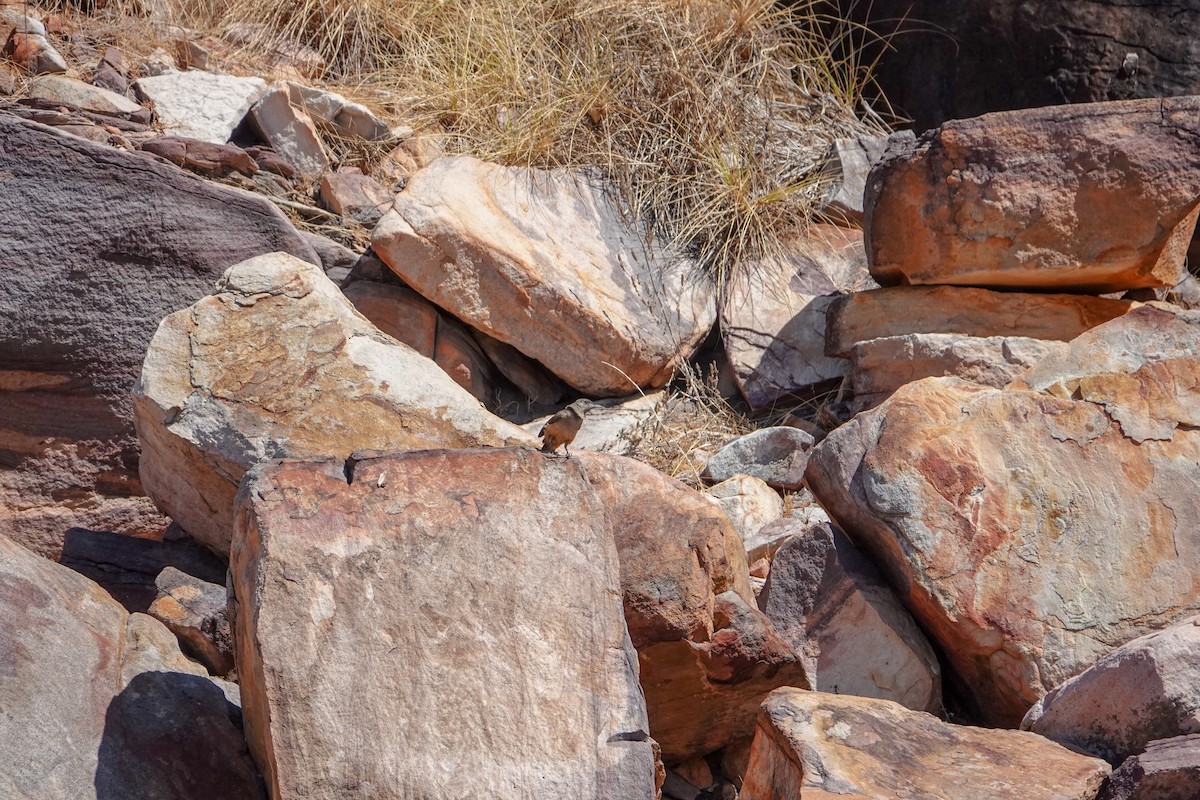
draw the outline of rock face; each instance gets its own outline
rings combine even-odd
[[[148,343],[162,317],[203,297],[228,266],[260,253],[280,250],[315,260],[315,256],[283,216],[265,201],[218,187],[149,157],[97,145],[0,114],[0,172],[6,176],[0,201],[0,259],[5,265],[4,291],[0,293],[0,521],[14,538],[49,558],[58,555],[66,529],[76,527],[159,536],[166,523],[144,496],[137,474],[137,448],[128,393],[137,376]]]
[[[976,337],[1020,337],[1056,341],[1069,341],[1090,329],[1126,313],[1133,306],[1132,302],[1079,295],[998,292],[981,289],[940,286],[936,287],[899,287],[860,292],[835,300],[829,309],[826,351],[831,355],[849,357],[856,343],[879,339],[928,334],[953,334]]]
[[[1200,96],[1026,110],[953,121],[907,145],[897,140],[868,178],[865,228],[872,275],[882,284],[947,284],[1108,292],[1144,287],[1171,287],[1180,280],[1200,201],[1200,151],[1190,143],[1200,132]]]
[[[134,85],[139,96],[151,104],[160,123],[168,134],[221,144],[226,142],[254,104],[267,92],[268,86],[262,79],[220,75],[198,70],[184,72],[172,72],[140,79]]]
[[[662,387],[668,380],[677,361],[690,355],[711,327],[716,317],[712,289],[698,278],[691,263],[671,255],[626,224],[602,190],[569,173],[508,169],[466,157],[440,159],[415,175],[374,230],[373,249],[410,286],[469,325],[517,348],[583,393],[595,396],[621,396],[636,387]]]
[[[776,553],[765,586],[758,599],[759,606],[802,659],[815,691],[891,700],[911,709],[938,714],[942,711],[940,666],[927,640],[872,565],[839,530],[827,523],[810,526],[786,542]]]
[[[129,114],[143,111],[141,106],[120,94],[62,75],[44,75],[31,81],[26,93],[31,97],[41,98],[95,112],[109,114]]]
[[[880,799],[902,797],[947,798],[967,797],[1000,800],[1092,800],[1110,768],[1101,760],[1080,755],[1030,733],[950,725],[926,713],[911,711],[888,701],[782,689],[772,693],[764,704],[752,748],[748,770],[739,796],[753,800],[803,800],[807,798],[846,797]]]
[[[778,492],[772,489],[763,480],[747,475],[737,475],[708,488],[705,492],[727,516],[743,541],[748,542],[763,526],[782,518],[784,511],[784,503]]]
[[[1109,777],[1096,800],[1193,800],[1196,795],[1196,787],[1200,785],[1200,733],[1150,742],[1145,752],[1127,759]]]
[[[1003,391],[951,379],[927,379],[902,387],[888,401],[831,433],[811,454],[806,484],[841,527],[878,562],[926,632],[936,639],[952,668],[973,694],[984,719],[1013,726],[1041,696],[1121,644],[1200,610],[1200,586],[1192,577],[1200,567],[1200,534],[1191,521],[1200,517],[1193,477],[1200,462],[1200,433],[1194,428],[1200,401],[1193,376],[1200,367],[1200,324],[1147,305],[1074,340],[1065,358],[1050,358]]]
[[[867,23],[879,37],[881,59],[871,73],[894,108],[914,120],[919,131],[952,119],[965,119],[991,111],[1142,97],[1165,97],[1200,94],[1200,50],[1191,32],[1200,28],[1200,10],[1189,0],[1168,0],[1151,4],[1102,0],[964,0],[950,5],[938,0],[875,0],[869,4],[851,0],[839,0],[840,10],[859,23]]]
[[[1200,616],[1136,639],[1106,655],[1082,673],[1053,689],[1030,709],[1022,723],[1022,727],[1070,747],[1100,756],[1115,765],[1143,751],[1151,740],[1200,733]]]
[[[271,254],[239,263],[226,272],[214,295],[166,318],[149,346],[142,375],[134,389],[135,419],[142,450],[140,478],[154,501],[199,540],[221,555],[229,550],[238,480],[256,462],[271,458],[346,454],[362,449],[420,449],[432,447],[462,447],[533,441],[521,429],[493,416],[428,359],[383,334],[360,315],[317,266],[283,254]]]
[[[172,635],[158,622],[142,614],[129,614],[87,578],[33,554],[0,534],[0,610],[6,622],[0,636],[4,680],[0,684],[0,796],[14,800],[108,800],[112,798],[155,798],[181,800],[221,797],[257,800],[265,797],[224,690],[181,654]]]
[[[204,581],[172,567],[168,567],[156,578],[158,596],[147,612],[161,622],[179,639],[181,648],[199,661],[214,675],[228,675],[234,668],[233,638],[227,615],[226,587]]]
[[[904,336],[889,337],[856,343],[851,350],[851,384],[859,409],[875,406],[901,386],[922,378],[954,376],[982,385],[998,388],[1005,386],[1029,368],[1050,355],[1065,353],[1067,343],[1020,337],[974,337],[951,334],[912,334]]]
[[[652,737],[660,744],[663,760],[669,764],[709,753],[753,733],[757,706],[770,690],[785,685],[808,687],[809,683],[800,659],[755,606],[741,540],[721,511],[706,497],[648,466],[629,459],[594,453],[579,453],[571,459],[581,462],[588,480],[612,515],[620,563],[626,622],[639,657]]]
[[[231,566],[238,605],[236,631],[249,741],[273,797],[346,798],[472,797],[653,798],[655,792],[654,761],[632,648],[622,619],[620,570],[606,511],[588,487],[580,459],[547,459],[532,450],[426,451],[358,461],[351,472],[339,461],[265,464],[245,482]]]
[[[287,85],[281,83],[273,86],[260,96],[250,111],[250,118],[259,132],[276,153],[296,169],[297,173],[310,183],[315,180],[330,167],[330,160],[312,119],[299,107],[290,102]]]
[[[849,366],[844,359],[825,356],[826,314],[829,306],[839,294],[872,288],[876,285],[867,273],[865,252],[861,232],[825,225],[815,225],[809,237],[792,243],[786,256],[757,263],[741,278],[733,281],[720,312],[722,339],[741,393],[753,408],[765,408],[780,400],[845,375]]]

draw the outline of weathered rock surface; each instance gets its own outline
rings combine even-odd
[[[0,172],[6,176],[0,201],[0,260],[5,266],[4,290],[0,294],[0,522],[15,539],[48,557],[58,556],[66,529],[75,527],[159,536],[166,523],[142,492],[137,473],[138,454],[128,393],[139,372],[146,347],[162,317],[204,296],[226,267],[260,253],[281,250],[315,260],[315,256],[283,216],[266,201],[218,187],[154,159],[90,143],[0,114]]]
[[[742,473],[759,478],[771,486],[784,489],[798,489],[802,483],[809,452],[814,443],[813,436],[796,428],[780,426],[759,429],[729,442],[708,460],[702,475],[705,479],[720,482]]]
[[[313,121],[302,109],[290,102],[287,85],[280,83],[274,85],[259,97],[249,112],[249,116],[255,127],[276,153],[296,169],[297,173],[307,181],[312,182],[322,175],[329,167],[331,162]]]
[[[736,475],[706,489],[705,492],[726,515],[743,541],[748,542],[763,526],[782,518],[784,511],[784,503],[778,492],[766,484],[763,480],[747,475]]]
[[[1108,292],[1143,287],[1173,286],[1180,278],[1200,203],[1200,151],[1192,143],[1200,133],[1200,96],[1022,110],[948,122],[914,143],[895,140],[867,183],[865,226],[872,275],[882,284],[948,284]]]
[[[867,177],[872,167],[880,161],[886,151],[888,140],[886,136],[860,136],[836,140],[831,147],[827,164],[823,171],[829,182],[823,198],[822,213],[840,223],[858,227],[863,223],[863,204]]]
[[[187,800],[206,798],[265,798],[226,692],[236,697],[236,686],[209,681],[203,669],[182,657],[174,638],[160,623],[142,614],[129,614],[90,580],[34,554],[0,534],[0,611],[5,621],[0,637],[4,679],[0,684],[0,796],[14,800],[109,800],[116,798]]]
[[[22,13],[27,7],[22,9],[0,6],[0,36],[4,41],[0,56],[19,66],[27,72],[34,75],[66,72],[68,64],[47,37],[47,29],[41,21]]]
[[[64,75],[43,75],[31,81],[25,93],[29,96],[54,101],[94,112],[114,114],[129,114],[138,112],[143,110],[141,106],[124,96],[97,86],[94,86]]]
[[[744,541],[746,548],[748,561],[752,564],[761,559],[773,560],[781,547],[792,537],[807,534],[813,527],[828,524],[829,520],[828,515],[819,507],[801,507],[793,510],[792,515],[774,521],[764,526]]]
[[[925,334],[954,334],[977,337],[1021,337],[1055,341],[1069,341],[1090,329],[1126,313],[1134,305],[1128,301],[1077,295],[1017,293],[946,286],[933,287],[898,287],[859,292],[835,300],[829,308],[826,353],[849,358],[855,344],[871,340]]]
[[[976,337],[953,334],[910,334],[855,343],[851,351],[851,384],[859,409],[875,406],[901,386],[922,378],[954,376],[982,385],[1001,388],[1049,355],[1066,352],[1067,343],[1022,337]]]
[[[889,701],[780,688],[768,697],[759,719],[747,773],[739,797],[751,800],[796,800],[837,797],[889,800],[896,797],[945,798],[967,797],[992,800],[1092,800],[1110,768],[1103,761],[1078,754],[1030,733],[950,725],[927,713],[911,711]]]
[[[1200,733],[1149,742],[1145,752],[1127,759],[1111,774],[1095,800],[1194,800],[1200,781]]]
[[[571,458],[581,463],[588,480],[612,515],[620,564],[626,623],[638,653],[652,736],[660,745],[664,761],[671,765],[692,756],[707,754],[752,733],[757,706],[770,690],[783,685],[808,687],[808,679],[797,656],[754,604],[742,543],[727,518],[706,497],[640,462],[609,455],[581,452]]]
[[[723,342],[741,392],[752,408],[761,408],[825,382],[841,378],[848,372],[846,360],[825,355],[826,317],[828,307],[839,294],[875,287],[867,272],[865,252],[861,232],[825,225],[814,225],[808,237],[792,243],[785,257],[758,262],[744,276],[733,281],[719,313]]]
[[[328,128],[343,136],[353,136],[368,140],[375,140],[387,137],[390,132],[387,123],[377,117],[366,107],[350,101],[338,94],[288,81],[287,86],[292,103],[300,108],[321,126]]]
[[[152,104],[156,116],[167,134],[198,139],[219,144],[225,143],[252,107],[267,91],[268,85],[261,78],[245,78],[193,70],[185,72],[173,72],[142,78],[134,84],[139,97]]]
[[[814,691],[891,700],[916,711],[942,712],[940,666],[927,640],[874,567],[837,527],[825,523],[810,525],[783,544],[776,553],[766,582],[757,604],[803,660]]]
[[[273,797],[347,798],[365,793],[374,798],[647,798],[655,795],[654,761],[632,648],[622,619],[620,571],[607,511],[588,485],[582,460],[548,459],[529,449],[482,451],[424,451],[357,461],[351,474],[340,461],[265,464],[246,479],[231,564],[238,605],[236,632],[248,738]]]
[[[225,585],[207,582],[172,567],[166,567],[155,580],[158,596],[148,611],[149,615],[160,621],[178,638],[183,651],[200,662],[213,675],[228,675],[234,668],[233,638],[227,615],[227,598]]]
[[[219,144],[181,137],[163,136],[142,143],[139,149],[165,159],[176,165],[208,177],[219,178],[235,172],[251,176],[260,169],[255,160],[243,149],[234,145]]]
[[[255,463],[272,458],[352,453],[360,449],[399,450],[533,442],[521,429],[493,416],[431,361],[382,333],[359,314],[319,267],[284,254],[271,254],[239,263],[227,271],[213,295],[165,319],[150,344],[141,377],[134,388],[135,420],[142,449],[141,480],[158,505],[195,537],[219,554],[227,553],[233,529],[234,500],[240,478]]]
[[[407,287],[366,281],[354,281],[342,291],[357,310],[383,332],[407,345],[421,355],[432,360],[461,387],[486,404],[494,401],[499,373],[466,327],[456,319],[445,314],[418,294]]]
[[[364,224],[374,224],[381,218],[385,210],[392,202],[392,194],[371,177],[357,168],[348,167],[324,174],[320,180],[319,193],[322,204],[334,213]]]
[[[415,175],[373,232],[373,249],[408,285],[471,326],[519,349],[581,392],[594,396],[622,396],[636,386],[658,388],[667,382],[677,361],[690,355],[714,323],[715,312],[712,288],[695,274],[694,265],[667,252],[626,223],[601,189],[570,173],[509,169],[465,157],[440,159]]]
[[[1115,765],[1143,751],[1151,740],[1200,733],[1200,616],[1133,640],[1104,656],[1083,672],[1051,690],[1030,709],[1022,722],[1022,727],[1068,746],[1102,757]]]
[[[1193,478],[1200,463],[1200,434],[1194,424],[1200,404],[1194,376],[1200,367],[1200,327],[1184,318],[1146,305],[1075,340],[1064,359],[1048,358],[1004,391],[947,378],[927,379],[902,387],[888,401],[831,433],[811,454],[806,484],[841,527],[875,558],[923,628],[939,644],[953,670],[971,691],[986,720],[1014,726],[1034,702],[1114,648],[1200,610],[1200,533],[1191,522],[1200,516]]]

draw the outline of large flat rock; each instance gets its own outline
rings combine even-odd
[[[139,96],[151,105],[162,128],[170,135],[186,137],[219,144],[225,143],[253,106],[268,90],[268,84],[260,78],[216,74],[200,70],[191,70],[183,72],[172,71],[160,75],[143,77],[133,84]]]
[[[1194,476],[1200,467],[1200,434],[1194,422],[1200,403],[1197,380],[1200,326],[1188,317],[1145,306],[1074,340],[1065,356],[1047,359],[1005,390],[987,388],[950,378],[929,378],[902,387],[888,401],[836,430],[813,450],[806,477],[808,485],[832,518],[876,559],[926,632],[935,640],[986,720],[1014,727],[1031,704],[1117,646],[1200,611],[1200,532],[1192,522],[1200,516]]]
[[[1200,199],[1200,151],[1194,143],[1200,132],[1200,97],[1193,96],[1029,109],[950,121],[916,141],[896,139],[868,179],[865,203],[865,228],[872,275],[883,284],[947,284],[1108,292],[1141,287],[1169,287],[1179,282]]]
[[[274,463],[257,468],[244,483],[231,566],[238,606],[236,633],[249,741],[273,797],[374,798],[636,798],[655,797],[655,766],[635,657],[623,620],[620,570],[609,514],[588,484],[582,459],[548,459],[532,449],[415,452],[343,464],[340,460]]]
[[[183,657],[173,635],[157,621],[143,614],[130,614],[89,579],[38,556],[0,534],[0,612],[6,622],[0,634],[0,795],[9,800],[112,800],[116,798],[154,798],[158,800],[200,800],[204,798],[266,799],[226,692],[236,697],[236,687],[211,681],[204,669]]]
[[[492,415],[433,362],[370,325],[317,266],[284,254],[269,254],[237,264],[226,272],[215,294],[164,319],[149,347],[141,377],[133,390],[137,429],[142,449],[141,474],[143,485],[159,506],[199,540],[221,555],[227,554],[233,530],[234,500],[239,480],[252,465],[268,458],[334,455],[345,457],[360,449],[399,450],[534,442],[523,430]]]
[[[463,157],[439,159],[415,174],[373,233],[374,250],[409,286],[476,329],[513,346],[580,391],[593,396],[623,396],[636,387],[661,387],[668,381],[677,362],[688,357],[716,321],[714,293],[690,261],[669,253],[627,222],[602,189],[569,172],[507,168]]]
[[[927,713],[911,711],[889,701],[780,688],[763,705],[745,779],[739,797],[749,800],[823,800],[836,797],[857,800],[892,800],[896,798],[977,798],[981,800],[1093,800],[1110,768],[1105,762],[1077,753],[1030,733],[951,725]]]
[[[826,353],[847,358],[857,343],[878,339],[923,334],[953,334],[976,337],[1021,337],[1055,341],[1069,341],[1090,329],[1127,312],[1135,304],[1126,301],[1079,295],[1000,292],[983,289],[939,286],[935,287],[895,287],[860,292],[836,299],[828,311]]]
[[[0,113],[0,174],[5,175],[0,200],[0,259],[4,264],[4,290],[0,292],[0,520],[12,537],[46,556],[57,557],[66,531],[75,527],[159,536],[166,523],[143,493],[137,474],[137,447],[128,392],[138,375],[146,348],[161,319],[206,295],[226,267],[262,252],[283,251],[315,261],[315,255],[281,214],[265,200],[214,185],[153,158],[99,145]]]

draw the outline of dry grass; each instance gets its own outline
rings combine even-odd
[[[870,66],[855,61],[864,33],[832,15],[826,0],[799,0],[787,8],[771,0],[407,0],[110,0],[106,13],[111,18],[154,20],[212,33],[236,27],[249,42],[247,57],[301,44],[318,52],[328,65],[324,78],[343,92],[397,115],[414,128],[445,133],[445,150],[519,166],[596,168],[611,181],[624,205],[656,234],[698,260],[709,274],[724,282],[734,267],[768,251],[806,225],[823,188],[819,168],[833,138],[885,129],[860,99]]]

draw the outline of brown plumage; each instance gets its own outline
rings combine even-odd
[[[544,440],[540,451],[552,454],[561,444],[564,448],[569,459],[569,445],[575,438],[582,425],[585,416],[588,411],[599,406],[589,400],[580,398],[552,416],[543,426],[538,435]]]

